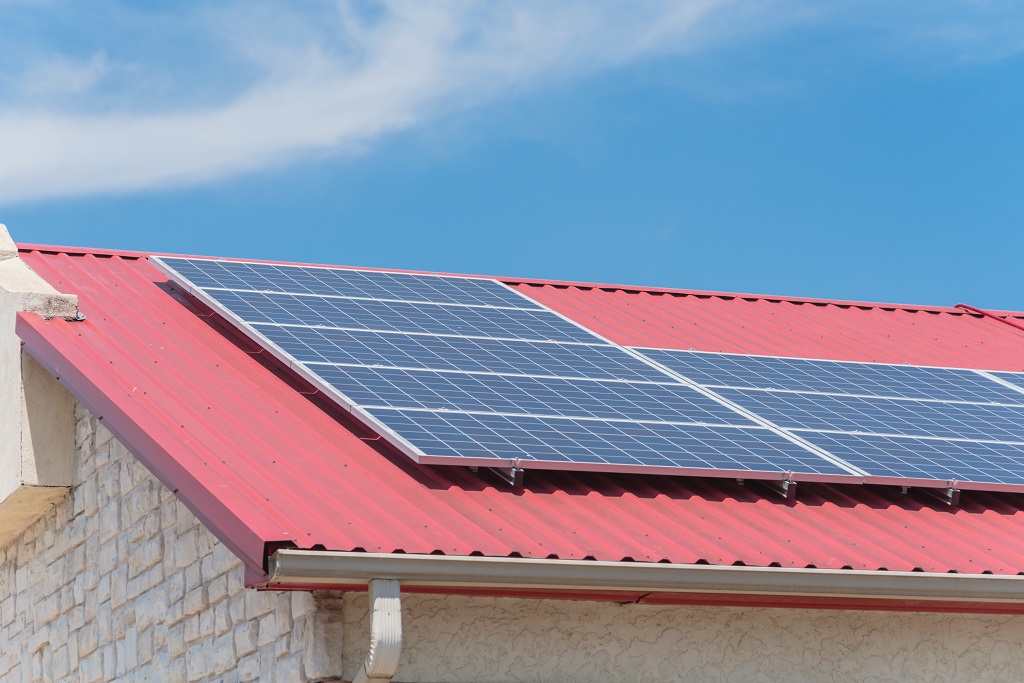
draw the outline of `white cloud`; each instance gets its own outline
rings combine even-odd
[[[23,72],[21,95],[0,103],[0,203],[194,184],[292,162],[313,154],[339,154],[357,150],[384,134],[409,128],[444,114],[646,57],[704,49],[722,39],[791,23],[821,21],[822,11],[797,0],[584,0],[497,2],[482,0],[397,0],[373,4],[358,0],[283,5],[252,1],[176,14],[150,15],[107,0],[104,11],[121,14],[106,23],[146,36],[136,44],[115,46],[133,61],[131,72],[121,68],[117,85],[106,84],[116,67],[101,50],[85,62],[48,58]],[[845,13],[872,4],[861,1],[845,5]],[[148,45],[161,36],[170,36],[164,45]],[[62,93],[63,99],[41,97]]]
[[[689,50],[698,22],[730,0],[645,0],[632,3],[601,3],[584,1],[499,3],[459,1],[424,3],[413,0],[387,3],[375,14],[360,13],[344,2],[315,17],[290,14],[264,6],[208,11],[195,16],[205,30],[229,36],[236,53],[259,65],[262,73],[247,90],[225,102],[152,112],[141,101],[134,108],[99,111],[94,100],[86,113],[20,104],[0,108],[0,203],[196,183],[288,162],[309,153],[343,153],[388,132],[404,129],[445,111],[472,106],[547,82],[623,63],[651,53]],[[87,63],[53,62],[37,68],[34,80],[39,91],[85,92],[110,68],[102,53]]]
[[[31,67],[24,76],[21,88],[28,95],[33,97],[44,96],[78,94],[93,88],[111,69],[104,52],[98,52],[86,61],[78,61],[59,55],[54,56]]]

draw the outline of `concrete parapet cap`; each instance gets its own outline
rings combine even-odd
[[[77,296],[59,292],[26,265],[18,256],[18,251],[5,225],[0,224],[0,293],[15,295],[20,298],[18,310],[36,313],[47,318],[58,318],[75,319],[79,313]]]
[[[4,224],[0,224],[0,261],[3,261],[18,257],[18,251],[17,247],[10,236],[8,229]]]

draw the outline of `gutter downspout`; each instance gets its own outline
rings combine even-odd
[[[371,615],[371,629],[369,650],[365,661],[353,683],[386,683],[391,681],[398,667],[402,644],[401,600],[399,580],[394,579],[384,579],[377,578],[368,580]]]

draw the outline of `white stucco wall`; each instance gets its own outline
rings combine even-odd
[[[694,607],[414,595],[404,596],[405,642],[396,681],[448,682],[513,681],[574,683],[591,682],[788,682],[909,682],[1018,683],[1024,679],[1024,617],[1015,616]],[[365,645],[367,605],[366,593],[349,593],[344,596],[345,674],[351,678]]]
[[[67,499],[0,552],[0,681],[309,681],[353,677],[366,655],[369,625],[366,593],[261,593],[242,587],[242,565],[87,412],[78,406],[74,487]],[[405,644],[396,681],[434,683],[505,681],[986,681],[1011,683],[1024,680],[1024,617],[1012,616],[654,606],[405,594],[403,601]]]

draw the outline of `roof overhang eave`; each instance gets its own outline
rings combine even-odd
[[[591,561],[317,551],[286,549],[276,551],[269,559],[269,581],[265,587],[315,588],[364,586],[374,578],[398,579],[403,587],[480,593],[508,591],[550,593],[565,592],[663,594],[711,594],[807,598],[827,600],[872,600],[920,603],[922,611],[928,611],[928,603],[1024,606],[1024,576],[941,573],[702,565],[658,563]]]

